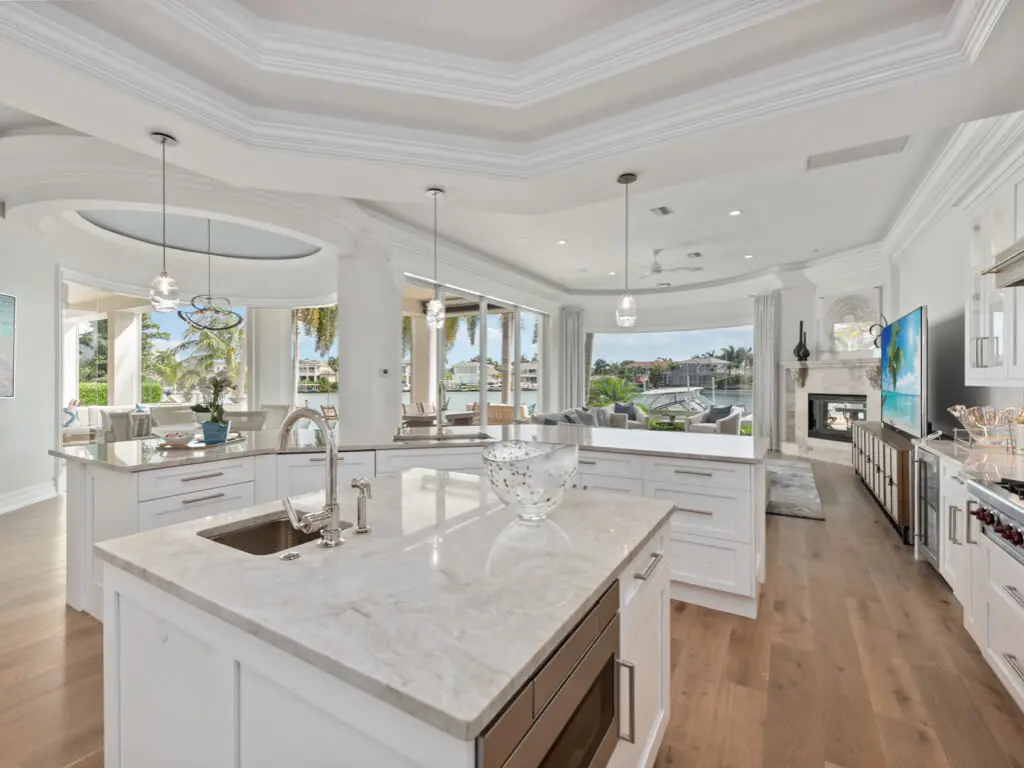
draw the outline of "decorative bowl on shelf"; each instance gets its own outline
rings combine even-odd
[[[514,509],[522,520],[540,521],[561,502],[566,490],[572,486],[577,471],[578,451],[575,445],[569,446],[511,440],[488,445],[483,451],[484,465],[489,482],[496,495],[510,508]]]
[[[187,446],[197,435],[193,432],[168,432],[163,435],[162,442],[164,444],[174,446]]]

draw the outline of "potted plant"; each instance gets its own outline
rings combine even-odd
[[[192,410],[198,414],[209,414],[208,418],[201,424],[205,443],[209,445],[226,442],[230,427],[230,420],[225,418],[224,403],[226,395],[234,388],[234,383],[229,376],[226,371],[219,371],[208,379],[200,391],[204,401],[193,406]]]

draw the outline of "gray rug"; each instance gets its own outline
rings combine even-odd
[[[816,486],[813,468],[809,462],[800,460],[768,459],[766,464],[769,485],[767,511],[770,514],[818,520],[824,520],[821,501]]]

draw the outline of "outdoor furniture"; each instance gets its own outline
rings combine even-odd
[[[711,423],[696,423],[688,424],[687,432],[709,434],[721,434],[740,435],[740,425],[743,412],[742,408],[733,406],[727,415]]]
[[[225,417],[230,421],[231,431],[260,431],[264,429],[267,419],[267,412],[260,410],[254,411],[225,411]]]
[[[192,424],[194,428],[196,422],[194,413],[189,406],[174,405],[172,406],[156,406],[151,408],[150,412],[152,420],[152,425],[156,427],[179,426],[185,424]]]
[[[268,430],[275,430],[280,429],[285,419],[292,409],[289,405],[279,404],[263,404],[260,409],[266,414],[266,418],[263,429]]]
[[[324,417],[329,421],[338,421],[338,415],[336,406],[330,405],[321,405],[320,408]]]

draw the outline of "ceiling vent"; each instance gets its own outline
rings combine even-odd
[[[876,157],[900,153],[904,151],[909,141],[909,136],[902,136],[896,138],[888,139],[809,156],[807,160],[807,170],[812,171],[832,166],[854,162]]]
[[[672,209],[666,206],[661,206],[650,209],[650,212],[654,215],[658,217],[662,217],[671,215],[673,213]]]

